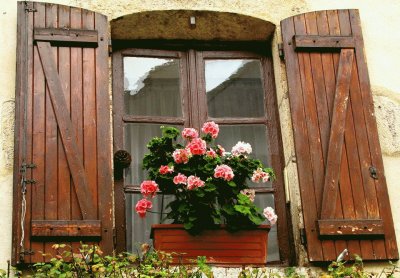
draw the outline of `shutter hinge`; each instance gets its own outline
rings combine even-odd
[[[26,2],[24,3],[25,5],[25,12],[38,12],[36,11],[38,10],[33,8],[33,3],[31,2]]]
[[[30,249],[28,249],[23,251],[22,251],[18,254],[20,254],[20,260],[23,261],[24,261],[24,256],[34,255],[35,253],[36,252]]]
[[[285,58],[284,52],[283,43],[278,43],[278,53],[281,60],[284,60]]]
[[[301,243],[303,246],[307,246],[307,240],[306,235],[305,228],[301,228],[300,231],[300,239]]]

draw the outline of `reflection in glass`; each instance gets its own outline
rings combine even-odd
[[[123,61],[124,65],[124,99],[125,113],[133,115],[158,116],[173,116],[177,117],[182,115],[180,95],[180,79],[179,60],[175,59],[152,58],[144,57],[124,57]]]
[[[229,60],[205,60],[205,78],[207,99],[208,113],[210,117],[264,117],[264,92],[261,75],[261,65],[259,60],[254,60],[233,59]]]
[[[140,251],[140,246],[136,245],[144,242],[151,243],[150,235],[151,229],[151,225],[163,223],[170,224],[172,221],[167,221],[161,222],[160,219],[162,220],[166,217],[164,213],[162,217],[160,217],[161,207],[163,202],[164,209],[163,212],[165,213],[169,211],[165,208],[168,203],[174,200],[174,195],[164,195],[164,199],[162,202],[163,195],[159,194],[151,200],[153,204],[151,211],[156,213],[147,213],[145,218],[140,218],[138,214],[136,213],[135,208],[136,203],[141,199],[142,199],[142,195],[140,194],[126,194],[126,216],[127,238],[127,251],[129,252],[136,253],[138,247]]]
[[[161,131],[160,127],[163,125],[157,124],[138,124],[130,123],[124,125],[124,134],[125,138],[124,145],[125,149],[132,155],[132,162],[130,167],[125,170],[125,184],[133,184],[138,185],[147,177],[146,172],[142,168],[142,161],[145,154],[149,153],[149,152],[146,146],[151,139],[156,136],[161,137]],[[182,129],[182,127],[174,126],[177,128]]]
[[[259,159],[265,167],[271,167],[267,136],[267,130],[265,125],[259,124],[253,124],[251,125],[219,125],[220,130],[216,143],[224,147],[227,152],[230,152],[233,146],[237,144],[238,140],[248,143],[252,146],[252,152],[251,157]],[[272,187],[271,182],[265,183],[254,183],[249,180],[248,182],[249,186],[261,187]]]
[[[277,226],[275,225],[274,224],[269,232],[268,241],[268,252],[267,261],[278,261],[280,260],[279,255],[279,250],[277,232]],[[255,204],[262,209],[263,209],[269,206],[275,209],[274,200],[274,196],[271,194],[265,194],[257,193],[255,199]],[[268,224],[270,223],[266,220],[264,224]]]

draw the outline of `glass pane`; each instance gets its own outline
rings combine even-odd
[[[205,77],[208,111],[209,117],[264,117],[264,91],[262,83],[261,70],[261,65],[259,60],[233,59],[235,60],[205,60]]]
[[[227,152],[230,152],[233,146],[237,144],[238,141],[242,141],[248,143],[252,146],[252,152],[251,157],[258,159],[262,162],[265,167],[271,167],[270,162],[270,158],[268,146],[267,133],[266,125],[258,124],[252,125],[220,125],[220,131],[217,139],[216,140],[217,143],[224,147]],[[254,183],[249,180],[248,182],[249,186],[260,187],[272,187],[272,182],[262,183]]]
[[[146,242],[151,244],[150,234],[151,230],[151,225],[156,224],[163,223],[170,224],[172,221],[168,221],[160,222],[164,217],[163,215],[160,219],[162,203],[164,208],[163,213],[169,212],[165,208],[169,202],[174,200],[174,195],[164,195],[164,199],[162,202],[162,195],[156,195],[156,197],[152,199],[153,206],[151,210],[153,213],[148,212],[144,218],[140,218],[138,214],[136,213],[135,208],[136,203],[142,198],[142,194],[128,194],[126,197],[127,241],[127,251],[129,252],[136,253],[138,249],[137,245]]]
[[[125,184],[134,184],[139,185],[146,177],[146,172],[142,168],[142,162],[144,155],[148,153],[147,144],[152,138],[156,136],[161,137],[161,131],[160,127],[163,125],[157,124],[138,124],[130,123],[124,125],[124,133],[125,139],[124,144],[127,151],[131,153],[132,157],[132,162],[130,167],[125,170]],[[182,129],[182,127],[176,126],[176,128]]]
[[[124,67],[124,99],[125,113],[134,115],[157,116],[173,116],[177,117],[182,116],[180,93],[180,77],[179,60],[175,59],[154,58],[142,57],[126,57],[123,59]]]
[[[277,226],[273,225],[269,233],[268,240],[268,252],[267,261],[279,261],[280,259],[279,254],[279,250],[277,232]],[[274,203],[274,196],[271,194],[263,194],[257,193],[255,199],[255,204],[259,207],[263,209],[268,206],[274,208],[275,208]],[[266,220],[264,224],[268,224],[270,223]]]

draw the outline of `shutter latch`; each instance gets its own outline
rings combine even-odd
[[[369,168],[370,174],[370,175],[372,178],[377,180],[378,179],[377,170],[374,166],[372,166]]]

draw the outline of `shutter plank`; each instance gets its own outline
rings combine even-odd
[[[321,243],[318,239],[316,221],[317,216],[316,201],[314,190],[312,186],[313,182],[312,172],[310,167],[311,163],[310,153],[303,101],[299,65],[299,58],[295,55],[291,55],[292,47],[292,38],[295,33],[294,22],[294,18],[288,18],[281,22],[283,41],[285,54],[289,55],[286,60],[287,75],[292,77],[288,79],[288,83],[290,98],[290,105],[292,117],[292,126],[295,137],[296,149],[297,167],[299,180],[302,185],[307,185],[300,188],[303,203],[309,203],[310,207],[303,207],[304,211],[304,224],[307,231],[306,235],[308,244],[313,247],[308,253],[310,260],[322,260],[323,256]]]
[[[33,124],[33,128],[32,157],[32,161],[36,164],[36,168],[33,172],[32,178],[36,180],[36,184],[32,188],[32,208],[31,215],[32,219],[43,220],[45,219],[45,205],[44,207],[45,193],[45,91],[46,89],[45,80],[37,45],[34,48],[34,71],[33,69],[34,75],[33,108],[32,115],[36,115]],[[45,27],[45,5],[41,3],[35,3],[34,8],[38,11],[34,13],[34,23],[36,26]],[[42,243],[31,242],[31,250],[44,250],[44,244]],[[40,253],[35,252],[31,259],[34,262],[44,261]]]
[[[81,45],[88,46],[97,47],[98,39],[98,34],[97,30],[84,30],[80,29],[58,28],[34,28],[34,40],[38,41],[53,42],[59,43],[61,45],[74,45],[72,46]],[[68,14],[64,12],[63,14]]]
[[[46,42],[37,42],[39,52],[44,71],[47,78],[47,82],[58,125],[60,129],[64,147],[66,151],[68,163],[74,182],[75,188],[82,213],[83,219],[95,219],[96,213],[92,210],[94,206],[92,194],[89,187],[82,161],[82,157],[74,140],[75,136],[73,130],[72,124],[70,120],[66,105],[65,100],[60,92],[64,91],[61,86],[54,61],[51,56],[52,54],[50,43]]]
[[[357,10],[349,10],[352,31],[355,38],[356,46],[358,51],[356,53],[356,59],[359,72],[359,81],[362,99],[366,114],[365,116],[366,122],[367,133],[369,144],[371,150],[372,162],[381,174],[379,180],[374,180],[376,191],[377,189],[377,197],[379,201],[379,208],[380,214],[384,222],[386,258],[389,259],[398,259],[399,257],[395,234],[393,227],[394,226],[386,182],[383,165],[382,155],[379,144],[378,132],[375,118],[372,95],[369,80],[363,41],[361,29],[360,17]]]
[[[308,35],[304,36],[305,35],[295,35],[293,39],[296,50],[309,50],[307,51],[314,50],[321,51],[321,48],[331,48],[329,49],[335,48],[339,49],[344,48],[354,48],[355,44],[352,36],[327,36],[311,35],[313,36]],[[309,13],[304,16],[309,16],[313,13]]]
[[[326,11],[328,22],[329,30],[329,34],[334,36],[341,35],[338,13],[335,9]],[[334,110],[334,103],[336,87],[337,72],[338,68],[340,53],[332,53],[334,72],[335,72],[335,76],[333,80],[333,89],[330,94],[331,100],[331,107],[332,111],[331,118]],[[342,205],[342,197],[339,193],[336,202],[336,219],[344,219],[344,209]],[[348,242],[344,240],[339,239],[335,241],[336,251],[338,256],[344,249],[349,250]]]
[[[32,220],[32,235],[35,239],[33,240],[45,240],[47,241],[46,237],[53,237],[51,238],[60,237],[101,237],[101,220]]]
[[[321,54],[319,53],[310,53],[313,83],[314,87],[314,91],[319,93],[315,94],[318,119],[321,140],[320,143],[322,148],[323,166],[325,168],[327,156],[327,149],[329,141],[330,119],[330,115],[329,113],[330,109],[327,98],[327,94],[324,82],[324,72]],[[317,20],[315,13],[305,14],[305,18],[307,33],[313,35],[318,35]],[[336,253],[334,242],[329,240],[322,241],[322,247],[324,251],[324,258],[327,260],[335,260],[337,256]],[[317,200],[317,215],[320,215],[321,207],[322,191],[320,186],[318,191]],[[323,172],[319,173],[319,179],[323,180]],[[326,28],[328,26],[324,26],[320,29]],[[333,74],[333,67],[331,72]]]
[[[113,193],[110,189],[112,182],[111,172],[109,170],[111,168],[111,150],[112,144],[110,136],[111,132],[110,127],[110,113],[104,113],[103,108],[106,107],[110,107],[109,87],[103,85],[104,81],[109,79],[109,72],[103,69],[108,69],[108,53],[104,50],[108,50],[107,23],[107,17],[97,14],[95,16],[96,29],[98,29],[100,33],[105,35],[100,41],[99,46],[96,50],[96,103],[97,119],[99,124],[97,126],[97,134],[98,146],[107,146],[97,150],[98,168],[99,200],[98,204],[99,210],[105,212],[101,215],[102,229],[102,250],[107,253],[111,253],[114,249],[113,242],[113,229]]]

